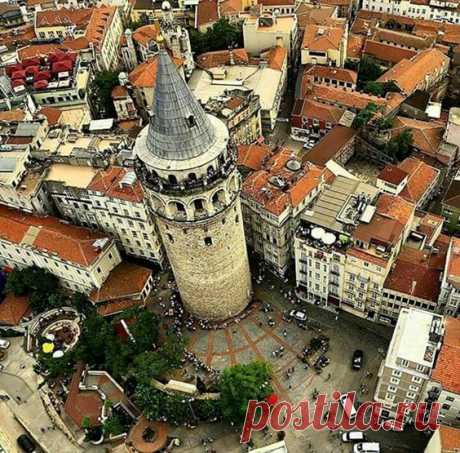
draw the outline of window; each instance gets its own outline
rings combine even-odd
[[[448,396],[446,397],[446,401],[452,402],[456,399],[454,397]]]
[[[397,388],[393,386],[389,385],[388,387],[388,391],[391,392],[395,393],[397,390]]]
[[[391,377],[390,380],[391,383],[394,384],[398,385],[400,383],[400,379],[393,377]]]
[[[417,376],[413,376],[412,378],[412,382],[420,383],[422,382],[422,378],[421,378]]]
[[[449,410],[451,406],[452,405],[447,404],[443,404],[442,407],[442,409],[447,410]]]
[[[205,237],[204,240],[205,245],[207,246],[211,246],[212,244],[212,238],[210,237]]]
[[[419,390],[419,387],[414,385],[409,385],[409,390],[416,392]]]
[[[394,400],[395,396],[394,394],[387,393],[385,399],[388,400]]]
[[[95,270],[97,270],[97,273],[101,273],[101,268],[99,267]]]
[[[421,365],[417,365],[416,368],[416,370],[421,372],[425,372],[425,368],[426,370],[425,366]]]
[[[409,398],[414,399],[416,397],[416,393],[412,392],[410,392],[410,391],[406,393],[406,396]]]
[[[170,233],[167,233],[167,236],[170,242],[172,243],[174,242],[173,237]]]
[[[400,362],[401,366],[407,367],[409,364],[410,363],[406,360],[402,359],[401,360]]]

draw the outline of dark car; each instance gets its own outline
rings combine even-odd
[[[25,434],[23,434],[17,438],[17,442],[18,444],[24,452],[28,453],[32,453],[36,452],[36,445],[29,435]]]
[[[361,368],[363,364],[363,355],[364,355],[362,350],[355,350],[353,354],[352,361],[352,368],[356,370],[362,369]]]

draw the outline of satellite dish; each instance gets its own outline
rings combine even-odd
[[[170,5],[169,1],[166,0],[162,2],[161,9],[164,11],[169,11],[173,8],[171,8],[171,3]]]

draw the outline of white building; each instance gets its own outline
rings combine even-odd
[[[460,23],[460,13],[458,9],[458,3],[454,1],[431,0],[425,3],[414,1],[404,0],[400,1],[392,0],[364,0],[361,7],[365,10],[397,15],[418,19],[432,20],[445,22],[456,23]]]
[[[420,310],[411,308],[401,310],[386,357],[382,362],[378,374],[378,381],[375,393],[375,401],[382,403],[384,408],[383,416],[394,417],[397,404],[401,402],[412,402],[416,403],[424,400],[424,392],[434,367],[436,357],[441,345],[441,341],[444,331],[444,320],[442,316],[436,315]]]

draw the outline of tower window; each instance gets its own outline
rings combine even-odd
[[[177,179],[175,175],[168,175],[168,180],[170,184],[175,184],[176,186],[177,182]]]
[[[235,222],[238,223],[239,223],[239,218],[237,214],[235,217]]]
[[[196,124],[195,117],[193,115],[189,115],[187,118],[188,125],[190,128],[195,126]]]
[[[173,243],[174,241],[173,236],[169,233],[167,233],[167,236],[170,242]]]
[[[205,237],[204,240],[205,245],[207,246],[211,246],[212,244],[212,238],[210,237]]]
[[[194,199],[194,204],[196,209],[200,211],[204,209],[203,200],[199,199],[195,200]]]

